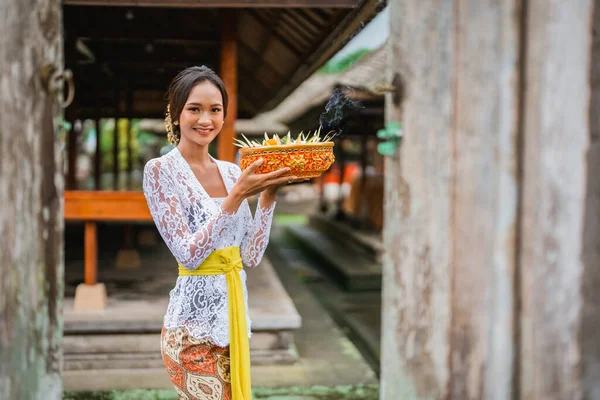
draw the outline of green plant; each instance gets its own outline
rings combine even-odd
[[[322,74],[335,74],[343,72],[349,69],[357,62],[365,56],[370,53],[370,49],[363,48],[355,51],[340,59],[336,60],[331,60],[322,67],[322,68],[317,71]]]

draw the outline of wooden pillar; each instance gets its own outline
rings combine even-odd
[[[344,198],[344,184],[346,168],[346,157],[344,145],[346,139],[340,139],[338,147],[339,151],[337,159],[339,160],[339,167],[340,171],[339,178],[338,197],[336,202],[337,206],[335,217],[340,220],[345,219],[345,214],[343,208]]]
[[[465,0],[434,3],[394,0],[390,10],[390,78],[403,83],[404,100],[395,104],[390,94],[386,100],[386,120],[404,123],[404,138],[397,154],[386,159],[382,337],[381,399],[508,399],[555,400],[599,397],[600,337],[596,331],[600,315],[598,288],[585,290],[589,282],[600,282],[596,241],[584,229],[588,143],[589,83],[592,1],[531,0],[527,1]],[[598,222],[597,199],[589,198],[591,218]],[[590,241],[588,258],[582,256],[584,238]]]
[[[382,290],[381,400],[407,399],[450,399],[449,393],[452,388],[450,383],[451,257],[451,212],[450,205],[452,169],[452,143],[450,131],[452,124],[452,71],[455,61],[452,52],[453,5],[451,1],[437,3],[396,0],[390,3],[390,35],[388,52],[390,68],[390,83],[394,76],[405,76],[407,96],[403,103],[394,104],[392,94],[386,94],[386,122],[402,122],[405,135],[397,154],[385,159],[384,242],[385,250],[383,259]]]
[[[600,171],[600,116],[597,112],[600,108],[600,0],[595,0],[593,24],[593,31],[592,56],[590,74],[591,94],[589,112],[590,134],[590,141],[587,156],[587,173],[586,208],[584,220],[582,260],[584,268],[583,289],[583,306],[582,313],[583,325],[581,331],[583,356],[582,361],[583,378],[584,382],[583,398],[600,398],[600,371],[597,367],[600,356],[600,344],[597,339],[600,335],[600,268],[597,268],[600,264],[600,180],[593,171]]]
[[[323,175],[319,177],[317,181],[319,186],[320,191],[319,194],[319,209],[324,215],[328,210],[328,206],[325,195],[326,177],[325,173]]]
[[[224,126],[218,137],[218,159],[235,163],[236,149],[232,141],[236,137],[235,127],[235,123],[237,119],[238,95],[238,74],[237,59],[238,55],[237,40],[237,11],[234,9],[222,9],[221,28],[221,50],[220,75],[225,84],[228,94],[229,101],[227,115]]]
[[[101,165],[102,161],[101,159],[102,155],[101,148],[101,131],[100,118],[95,119],[96,133],[96,145],[94,161],[94,178],[95,190],[101,190],[101,179],[102,175],[101,170]]]
[[[67,135],[67,169],[66,186],[68,190],[76,190],[77,188],[76,170],[78,150],[77,145],[78,137],[80,134],[80,124],[76,123],[76,111],[68,111],[66,115],[67,120],[71,123],[72,128]],[[73,110],[77,106],[73,104]]]
[[[127,160],[126,167],[127,173],[126,186],[127,190],[131,190],[132,184],[132,170],[133,168],[131,143],[132,139],[132,119],[131,117],[133,113],[133,91],[131,83],[128,82],[126,88],[126,112],[128,120],[127,121],[126,146],[126,154]]]
[[[368,144],[369,138],[368,133],[369,131],[367,126],[363,126],[362,132],[360,138],[361,143],[360,164],[361,169],[360,188],[357,196],[356,215],[361,226],[368,227],[369,223],[369,212],[368,207],[371,202],[370,198],[372,194],[367,192],[367,178],[368,156]]]
[[[521,399],[600,399],[600,337],[597,326],[590,331],[587,324],[599,321],[600,305],[583,289],[588,282],[599,282],[597,260],[584,257],[584,243],[598,238],[584,236],[595,231],[584,231],[586,192],[586,175],[590,174],[597,180],[596,170],[588,168],[589,134],[589,115],[598,115],[598,110],[590,107],[590,74],[593,1],[529,0],[524,23],[526,30],[523,107],[524,113],[523,174],[520,257],[521,318],[519,370]],[[598,208],[587,216],[598,223]],[[593,78],[597,87],[597,66]]]
[[[97,282],[97,230],[96,223],[92,221],[86,221],[84,227],[84,244],[85,248],[84,263],[84,283],[87,285],[95,285]]]
[[[77,148],[78,137],[80,136],[83,123],[79,124],[75,123],[78,117],[78,99],[76,96],[73,102],[65,111],[65,118],[71,125],[71,129],[67,134],[67,170],[65,186],[67,190],[77,190],[77,164],[78,146]],[[65,38],[65,65],[74,65],[76,57],[76,48],[74,38],[70,36]]]
[[[49,90],[39,74],[45,67],[64,68],[61,5],[58,1],[25,2],[18,0],[6,0],[0,7],[0,75],[2,79],[2,94],[0,100],[0,290],[0,399],[35,399],[58,400],[63,398],[61,378],[62,352],[62,318],[64,261],[63,256],[63,237],[64,225],[62,203],[64,180],[62,145],[59,141],[55,125],[62,114],[58,92]]]
[[[127,190],[132,190],[132,173],[133,167],[132,152],[131,143],[133,135],[132,129],[132,120],[128,118],[127,135],[126,153],[127,159]]]
[[[119,118],[115,116],[114,120],[113,141],[113,150],[112,148],[113,156],[113,190],[119,190],[119,162],[118,158],[119,152],[119,139],[118,124]]]
[[[114,93],[115,111],[114,119],[113,142],[113,186],[113,190],[118,190],[119,186],[119,165],[118,161],[119,145],[119,140],[118,123],[119,119],[122,115],[121,102],[121,85],[119,77],[115,81]]]
[[[105,285],[97,282],[97,226],[96,221],[86,221],[84,226],[84,244],[85,248],[84,261],[84,283],[77,285],[74,300],[74,310],[77,312],[90,312],[103,311],[107,305],[107,293]]]

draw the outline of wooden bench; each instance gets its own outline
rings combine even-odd
[[[144,195],[140,192],[106,191],[64,191],[64,217],[66,221],[79,221],[84,222],[84,244],[85,248],[84,265],[84,283],[77,287],[75,297],[75,311],[100,311],[106,309],[106,287],[97,281],[97,221],[147,222],[152,220]]]

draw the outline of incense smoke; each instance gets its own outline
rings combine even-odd
[[[320,124],[322,127],[322,132],[326,133],[332,131],[332,130],[336,132],[336,136],[340,136],[348,123],[350,117],[354,116],[358,111],[365,107],[360,102],[352,100],[348,97],[348,93],[353,89],[347,88],[343,89],[338,87],[339,88],[335,88],[330,98],[325,107],[325,111],[321,115],[319,119]]]

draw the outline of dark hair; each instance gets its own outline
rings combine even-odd
[[[174,123],[179,120],[180,115],[191,91],[197,84],[208,81],[215,85],[221,93],[223,101],[223,110],[224,118],[227,114],[228,100],[228,95],[223,82],[219,76],[212,70],[205,66],[193,66],[181,71],[172,81],[167,92],[167,101],[170,106],[171,121]],[[180,136],[180,126],[173,124],[173,133],[179,140]]]

